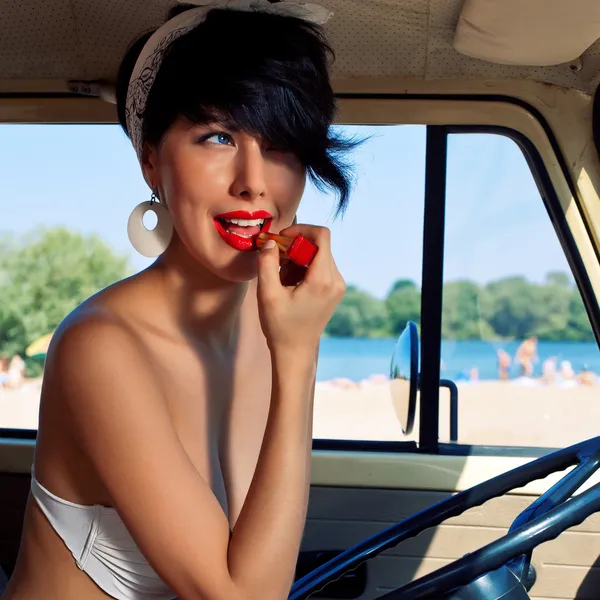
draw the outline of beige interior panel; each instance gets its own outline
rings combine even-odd
[[[95,98],[47,98],[43,99],[21,98],[7,98],[0,101],[0,123],[112,123],[116,121],[116,115],[114,106]]]
[[[313,451],[311,481],[313,485],[324,485],[342,487],[380,488],[453,492],[463,491],[534,460],[533,458],[502,456],[444,456],[423,454],[327,451]],[[564,475],[567,471],[551,475],[544,479],[533,482],[510,493],[537,496],[543,493]],[[600,473],[595,473],[581,488],[581,492],[600,481]]]
[[[514,495],[492,500],[482,507],[473,509],[437,528],[424,532],[416,538],[406,541],[369,562],[367,591],[360,599],[370,599],[422,576],[504,535],[513,519],[534,500],[531,496]],[[317,485],[312,490],[302,550],[338,550],[345,549],[412,514],[448,497],[446,493],[371,489],[338,488]],[[531,592],[531,598],[542,599],[597,600],[600,587],[600,574],[597,568],[591,569],[600,553],[600,517],[595,515],[555,540],[544,544],[534,552],[533,563],[537,572],[537,581]]]
[[[595,0],[578,0],[572,3],[561,0],[506,0],[466,0],[462,8],[455,33],[454,49],[468,56],[504,65],[537,66],[557,65],[578,59],[600,36],[600,4]]]
[[[568,65],[528,66],[500,64],[459,53],[452,44],[464,0],[320,0],[321,4],[333,11],[334,15],[325,27],[337,56],[334,66],[335,76],[356,77],[368,75],[414,77],[422,80],[479,78],[500,79],[532,79],[592,93],[600,80],[600,44],[595,43],[584,54],[581,70],[571,70]],[[3,25],[3,34],[0,38],[0,79],[50,79],[64,82],[70,80],[106,80],[114,82],[119,63],[127,47],[142,33],[161,24],[174,0],[52,0],[4,0],[0,5],[0,21]],[[563,19],[561,35],[550,38],[551,45],[564,37],[575,38],[582,27],[587,33],[588,21],[593,19],[594,0],[577,0],[576,5],[589,7],[590,19],[583,22]],[[561,3],[570,8],[572,3],[552,0],[553,9]],[[491,5],[502,6],[506,1],[491,0]],[[540,13],[546,18],[552,9],[543,9]],[[536,0],[535,6],[549,0]],[[545,48],[548,44],[548,39],[541,39]],[[536,34],[533,26],[529,36]],[[530,4],[532,0],[520,4]]]
[[[450,493],[462,491],[529,462],[532,458],[504,456],[500,457],[484,456],[444,456],[406,453],[374,452],[318,451],[313,451],[311,481],[312,485],[338,487],[403,489],[407,490],[440,491]],[[28,474],[31,469],[35,447],[34,441],[0,439],[0,472]],[[538,496],[556,482],[563,474],[558,473],[511,492],[524,496]],[[600,473],[592,477],[581,489],[586,489],[600,480]]]
[[[0,472],[5,473],[17,473],[26,474],[30,473],[34,455],[35,447],[35,442],[32,440],[20,440],[0,437]]]

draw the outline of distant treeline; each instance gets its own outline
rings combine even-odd
[[[483,339],[523,339],[535,335],[541,340],[564,341],[586,341],[595,339],[578,290],[569,276],[565,273],[553,272],[548,274],[542,284],[529,282],[524,277],[516,276],[503,278],[483,286],[467,280],[449,282],[444,285],[443,298],[442,334],[444,339],[462,340]],[[326,328],[326,335],[333,337],[395,337],[403,330],[408,319],[419,324],[421,309],[421,294],[416,284],[410,280],[402,279],[395,282],[384,299],[380,300],[354,286],[349,286],[345,296]]]
[[[85,236],[64,228],[59,228],[39,229],[21,237],[0,236],[0,355],[23,354],[27,346],[38,337],[51,332],[66,315],[81,302],[102,288],[132,273],[126,257],[117,253],[97,236]],[[568,274],[550,273],[543,284],[532,283],[521,277],[504,278],[484,286],[468,281],[449,282],[444,286],[443,307],[443,338],[448,339],[521,339],[535,335],[540,339],[563,341],[593,340],[593,334],[579,294]],[[326,335],[341,337],[393,337],[401,333],[408,319],[420,323],[421,302],[420,291],[413,281],[401,279],[395,282],[384,300],[377,299],[351,285],[326,329]],[[28,368],[35,370],[35,366],[28,360]]]

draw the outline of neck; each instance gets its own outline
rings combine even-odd
[[[186,253],[171,246],[154,264],[151,268],[159,279],[161,287],[164,291],[166,304],[177,326],[187,335],[226,344],[233,343],[237,337],[242,307],[248,305],[256,296],[255,290],[256,282],[230,282],[222,279],[201,266]]]

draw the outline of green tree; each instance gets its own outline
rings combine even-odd
[[[462,280],[445,283],[443,294],[442,336],[446,339],[492,339],[496,338],[521,339],[535,335],[540,339],[560,341],[564,340],[583,341],[595,339],[579,293],[568,273],[549,272],[542,283],[533,283],[520,276],[503,278],[482,287],[471,281]],[[349,287],[346,295],[330,321],[326,331],[329,335],[339,337],[364,337],[397,336],[402,332],[408,320],[420,323],[421,300],[419,289],[413,281],[399,278],[391,287],[386,299],[382,302],[353,286]]]
[[[574,289],[569,305],[568,324],[566,330],[566,339],[574,341],[593,341],[595,338],[586,310],[581,297],[577,289]]]
[[[395,292],[407,289],[417,289],[415,282],[409,279],[398,279],[393,283],[388,292],[388,296]]]
[[[541,339],[560,341],[568,338],[570,307],[574,294],[578,296],[578,292],[572,289],[569,281],[564,274],[549,274],[546,279],[546,284],[536,287],[539,305],[541,312],[536,324],[530,333]],[[559,277],[561,275],[565,278]]]
[[[326,330],[327,334],[336,337],[377,337],[386,334],[386,314],[383,302],[374,298],[369,294],[353,286],[348,286],[345,295],[328,324]]]
[[[395,282],[392,286],[385,301],[388,318],[388,329],[393,336],[399,335],[405,328],[407,321],[413,321],[420,325],[421,305],[421,298],[420,291],[413,281],[403,279]]]
[[[27,346],[35,339],[54,330],[63,318],[85,299],[107,286],[127,276],[130,271],[126,258],[119,256],[97,236],[85,236],[61,227],[49,229],[39,229],[21,239],[5,237],[0,240],[0,282],[0,351],[10,354],[17,353],[23,354]]]
[[[488,339],[495,336],[493,330],[482,314],[481,306],[485,301],[485,292],[475,283],[468,281],[455,281],[444,284],[443,297],[442,330],[442,338],[447,339]]]
[[[326,334],[333,337],[357,337],[357,332],[360,326],[360,315],[355,307],[344,304],[342,300],[331,317],[325,329]]]
[[[547,285],[560,287],[569,289],[573,287],[573,282],[571,278],[568,274],[561,272],[554,271],[546,274],[545,280],[545,284]]]
[[[532,334],[543,319],[544,306],[540,303],[541,299],[537,289],[522,276],[505,278],[488,284],[485,289],[489,295],[489,300],[484,317],[494,330],[500,337],[522,339]]]

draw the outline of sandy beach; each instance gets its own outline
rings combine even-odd
[[[564,387],[544,385],[535,381],[524,382],[518,380],[509,382],[489,381],[459,384],[459,442],[466,444],[507,445],[562,447],[600,434],[600,386],[584,386]],[[357,384],[345,380],[317,383],[315,402],[314,437],[319,438],[390,441],[415,439],[418,431],[418,413],[413,434],[407,437],[403,433],[395,412],[388,382],[379,380],[365,381]],[[0,428],[37,429],[40,381],[28,382],[18,391],[0,390]],[[440,416],[440,441],[449,441],[449,397],[447,391],[443,389]]]
[[[485,381],[459,384],[459,442],[464,444],[563,447],[600,434],[600,386],[582,386],[568,387],[548,386],[535,382],[520,382]],[[382,440],[399,440],[416,439],[419,424],[418,411],[412,436],[404,436],[395,413],[388,383],[364,383],[353,388],[340,389],[330,384],[317,385],[314,432],[316,437]],[[441,394],[440,421],[440,441],[449,441],[449,393],[444,389]]]

